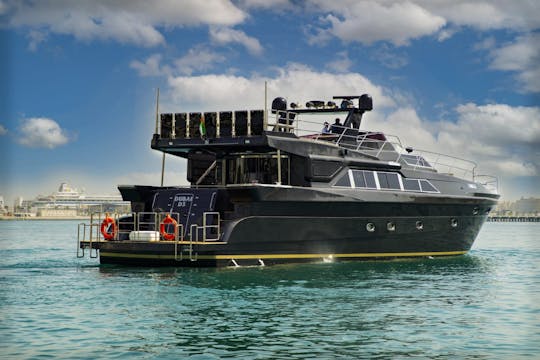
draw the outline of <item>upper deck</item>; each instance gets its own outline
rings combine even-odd
[[[167,153],[186,158],[195,151],[218,154],[266,153],[274,152],[278,150],[306,157],[327,156],[344,156],[363,159],[367,161],[378,161],[413,170],[429,171],[453,175],[461,178],[474,180],[481,175],[475,174],[476,164],[468,160],[429,151],[407,148],[403,146],[398,136],[360,129],[363,114],[373,108],[372,99],[367,95],[359,96],[338,96],[333,98],[343,100],[339,106],[335,102],[309,101],[304,108],[292,103],[288,107],[285,99],[277,98],[272,102],[272,108],[268,111],[261,109],[212,112],[164,113],[156,121],[156,132],[152,140],[152,148]],[[325,134],[322,130],[325,121],[331,124],[331,132]],[[335,125],[332,120],[337,117],[345,119],[342,125]],[[352,100],[358,100],[358,104],[354,104]]]

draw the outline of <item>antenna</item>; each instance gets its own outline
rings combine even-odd
[[[156,136],[158,134],[159,126],[159,87],[157,88],[156,99],[156,128],[155,132]],[[164,182],[165,159],[165,152],[162,152],[162,159],[161,178],[161,186],[163,186]]]
[[[155,134],[158,134],[159,126],[159,87],[157,88],[156,101],[156,116],[155,121],[156,123]]]
[[[267,81],[265,81],[265,88],[264,86],[265,91],[264,110],[264,117],[263,130],[266,131],[268,122],[268,116],[267,97]]]

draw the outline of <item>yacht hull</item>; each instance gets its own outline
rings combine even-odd
[[[330,217],[300,217],[254,216],[242,219],[229,226],[228,241],[222,243],[208,242],[192,242],[186,241],[177,243],[168,241],[151,242],[113,241],[94,243],[100,250],[100,261],[104,264],[125,264],[141,266],[209,266],[264,265],[295,262],[309,262],[406,258],[434,256],[455,256],[462,255],[469,251],[487,216],[447,216],[419,217],[415,216],[334,218]]]

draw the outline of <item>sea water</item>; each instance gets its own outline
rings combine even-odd
[[[106,358],[119,359],[269,359],[404,358],[412,356],[420,358],[540,358],[540,223],[486,223],[470,254],[461,257],[388,261],[325,263],[218,269],[144,268],[99,265],[97,259],[76,259],[76,221],[0,221],[0,357],[8,359],[41,359],[45,358],[86,359]]]

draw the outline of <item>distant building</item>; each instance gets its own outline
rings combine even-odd
[[[0,215],[3,215],[7,213],[7,211],[3,196],[0,195]]]
[[[36,215],[39,217],[74,217],[79,215],[77,211],[77,209],[63,208],[39,208]]]
[[[513,206],[513,210],[517,213],[524,214],[535,214],[540,213],[540,198],[521,198],[515,202]]]
[[[39,195],[32,201],[31,208],[38,216],[57,217],[66,217],[86,215],[96,212],[112,212],[125,213],[130,212],[130,203],[123,201],[120,195],[91,195],[72,187],[66,183],[61,183],[57,191],[49,195]]]
[[[540,198],[522,198],[514,202],[508,201],[500,201],[490,215],[495,216],[540,216]]]

